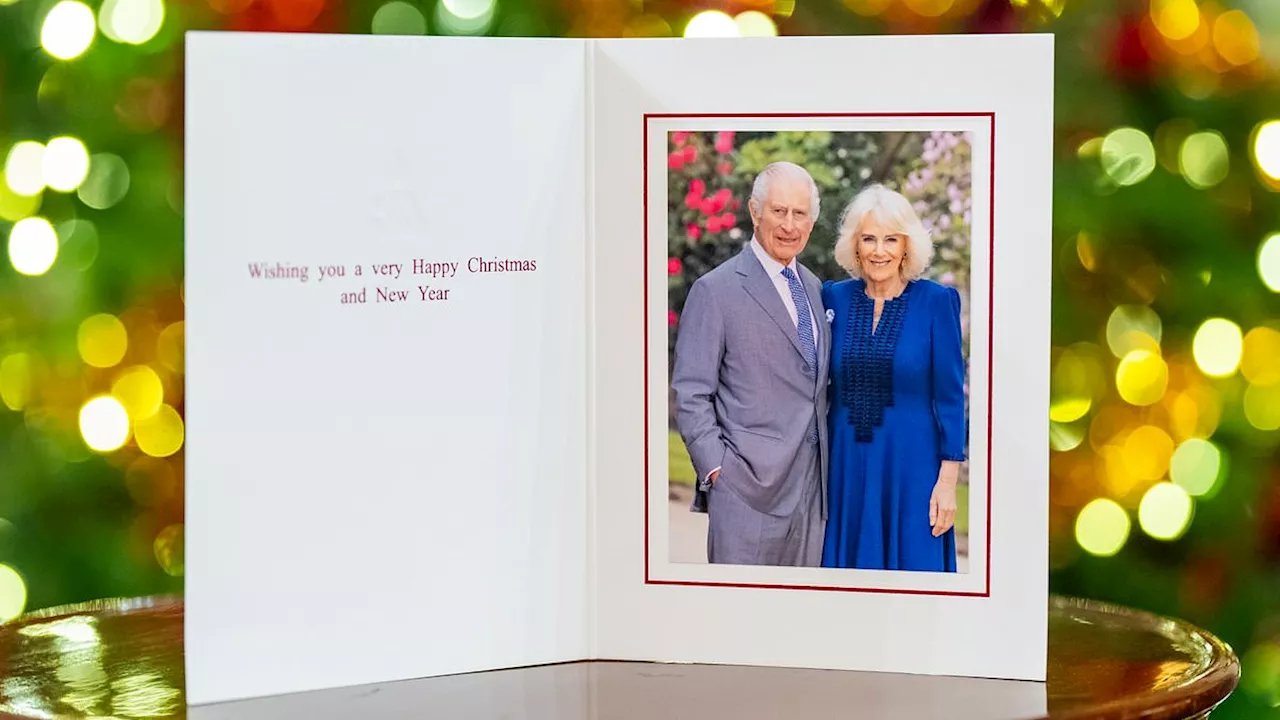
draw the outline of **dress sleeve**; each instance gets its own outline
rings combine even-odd
[[[967,438],[966,401],[964,389],[965,369],[960,322],[960,296],[954,288],[944,287],[935,299],[932,322],[932,362],[934,411],[940,434],[939,458],[945,461],[964,461],[966,457]]]

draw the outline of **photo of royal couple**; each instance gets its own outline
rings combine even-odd
[[[745,144],[786,144],[783,132],[738,139],[735,133],[672,134],[672,244],[670,338],[672,559],[727,564],[964,573],[967,542],[956,530],[967,523],[968,382],[967,307],[970,207],[966,133],[914,133],[795,133],[791,141],[801,147],[816,134],[837,145],[807,168],[802,152],[763,153]],[[702,151],[717,156],[711,180],[678,176]],[[691,539],[705,533],[705,554],[692,552]],[[690,531],[690,512],[706,521]],[[735,175],[741,178],[740,199],[733,199]]]

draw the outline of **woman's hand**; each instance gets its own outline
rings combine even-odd
[[[959,474],[959,463],[952,461],[943,461],[930,501],[930,522],[932,529],[932,535],[936,537],[945,533],[953,527],[956,513],[956,486]]]

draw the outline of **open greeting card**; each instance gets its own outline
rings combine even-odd
[[[187,394],[186,644],[188,696],[193,705],[316,689],[588,659],[784,666],[1044,680],[1046,659],[1048,382],[1053,41],[1046,36],[610,40],[434,38],[192,33],[187,44],[186,218]]]

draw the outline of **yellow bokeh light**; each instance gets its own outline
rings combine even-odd
[[[0,399],[7,408],[14,411],[22,411],[30,401],[32,389],[32,365],[30,356],[25,353],[13,353],[0,360]]]
[[[1170,482],[1162,482],[1154,485],[1144,494],[1139,506],[1138,513],[1139,523],[1142,530],[1155,539],[1168,541],[1177,539],[1184,533],[1191,521],[1195,503],[1184,488]]]
[[[1156,403],[1163,397],[1168,385],[1168,367],[1163,358],[1156,354],[1147,350],[1136,350],[1127,354],[1120,362],[1116,372],[1116,386],[1121,397],[1130,404],[1137,406],[1147,406]]]
[[[122,372],[112,385],[111,394],[123,404],[131,418],[136,422],[150,417],[160,410],[164,397],[164,387],[159,375],[151,368],[144,365],[130,367]]]
[[[181,576],[184,572],[184,527],[181,523],[165,527],[156,537],[153,546],[155,557],[161,568],[168,574],[172,576]]]
[[[1085,427],[1081,424],[1066,424],[1050,421],[1050,445],[1053,450],[1060,452],[1065,452],[1073,450],[1081,445],[1086,435]]]
[[[1105,498],[1097,498],[1084,506],[1077,517],[1075,525],[1075,536],[1078,544],[1087,552],[1096,556],[1107,557],[1115,555],[1123,547],[1129,536],[1131,525],[1130,519],[1124,509],[1115,501]]]
[[[155,36],[163,25],[165,10],[163,0],[104,0],[99,13],[99,24],[104,35],[117,42],[138,45],[144,44]]]
[[[1188,38],[1196,31],[1200,24],[1200,12],[1194,0],[1152,0],[1150,6],[1151,17],[1157,28],[1164,36],[1171,40],[1182,40]]]
[[[1239,365],[1243,349],[1243,339],[1240,327],[1231,321],[1221,318],[1211,318],[1202,323],[1194,337],[1192,347],[1195,360],[1202,372],[1211,377],[1226,377],[1232,375]]]
[[[1258,59],[1260,51],[1260,40],[1258,32],[1248,15],[1240,10],[1231,10],[1218,16],[1213,26],[1213,39],[1215,47],[1221,57],[1233,65],[1246,65]]]
[[[1077,256],[1082,266],[1087,270],[1091,272],[1096,272],[1098,268],[1098,252],[1096,247],[1097,243],[1096,238],[1083,231],[1077,234],[1076,243]]]
[[[83,143],[76,138],[68,136],[52,138],[45,148],[42,160],[42,175],[44,184],[54,190],[62,192],[71,192],[77,189],[87,177],[89,169],[89,155]]]
[[[1169,407],[1170,419],[1170,428],[1175,438],[1180,441],[1192,438],[1209,438],[1216,430],[1221,418],[1221,400],[1212,389],[1197,387],[1177,394],[1170,399]]]
[[[85,443],[92,450],[103,453],[114,451],[124,445],[129,438],[130,424],[126,409],[117,399],[109,395],[100,395],[89,400],[82,407],[79,414],[79,427]]]
[[[1147,178],[1156,167],[1155,150],[1152,141],[1143,131],[1129,127],[1122,127],[1114,130],[1106,136],[1103,142],[1101,154],[1101,164],[1103,169],[1113,182],[1123,186],[1134,185]]]
[[[940,17],[949,11],[954,4],[954,0],[905,0],[905,4],[914,12],[925,17]]]
[[[1059,356],[1054,364],[1051,376],[1050,420],[1060,423],[1071,423],[1085,416],[1092,407],[1093,388],[1091,386],[1090,370],[1086,358],[1069,348]]]
[[[8,622],[21,616],[25,608],[27,599],[27,591],[25,581],[19,573],[8,565],[0,564],[0,623]]]
[[[1273,180],[1280,180],[1280,120],[1269,120],[1259,125],[1254,133],[1253,144],[1253,157],[1260,171]]]
[[[1170,480],[1183,489],[1191,496],[1208,496],[1215,490],[1222,468],[1222,453],[1213,442],[1204,439],[1192,438],[1180,444],[1174,453],[1170,463]]]
[[[161,406],[159,410],[150,416],[135,423],[134,432],[135,441],[142,452],[153,457],[167,457],[177,452],[183,444],[185,431],[182,419],[174,408],[166,404]]]
[[[51,224],[43,217],[29,217],[19,221],[11,228],[8,240],[8,254],[10,262],[16,271],[23,275],[32,276],[42,275],[50,269],[56,259],[59,245],[57,235]]]
[[[185,342],[184,323],[180,321],[167,326],[157,337],[157,356],[162,365],[171,372],[180,373],[184,372],[184,356]]]
[[[1250,385],[1245,391],[1243,399],[1243,407],[1246,418],[1251,425],[1259,430],[1268,431],[1280,429],[1280,385]]]
[[[687,24],[683,36],[689,38],[696,37],[739,37],[739,29],[733,18],[723,12],[716,10],[705,10],[695,15]]]
[[[50,56],[62,60],[71,60],[83,54],[91,45],[94,37],[96,23],[93,11],[89,6],[77,0],[63,0],[50,9],[46,15],[41,30],[41,45]]]
[[[3,176],[3,170],[0,168],[0,218],[10,222],[14,222],[33,215],[39,211],[42,203],[42,193],[28,196],[17,194],[11,189]]]
[[[1080,159],[1099,157],[1101,153],[1104,138],[1100,137],[1093,137],[1082,142],[1077,149],[1077,155]]]
[[[1213,131],[1194,132],[1183,141],[1179,155],[1179,168],[1187,182],[1198,189],[1204,189],[1221,183],[1229,173],[1228,147],[1222,135]]]
[[[776,25],[770,17],[762,12],[752,10],[740,13],[733,18],[742,37],[757,37],[778,36],[778,31]]]
[[[1174,442],[1165,431],[1158,427],[1149,424],[1136,429],[1128,435],[1123,446],[1124,463],[1128,472],[1137,479],[1147,481],[1160,479],[1168,472],[1174,449]]]
[[[77,334],[77,343],[80,354],[85,363],[94,367],[105,368],[114,366],[122,360],[128,347],[128,336],[123,323],[117,318],[109,314],[98,314],[85,319],[80,325]]]
[[[1257,385],[1271,385],[1280,382],[1280,332],[1270,327],[1260,326],[1250,330],[1244,337],[1240,371],[1250,383]]]
[[[30,197],[38,195],[45,187],[43,175],[43,161],[45,146],[38,142],[28,140],[15,143],[7,154],[4,169],[4,180],[11,192],[19,196]]]
[[[1121,305],[1114,309],[1108,319],[1106,326],[1106,336],[1109,349],[1115,357],[1122,358],[1136,350],[1146,350],[1158,354],[1162,337],[1162,322],[1158,315],[1149,307],[1141,305]]]
[[[1272,233],[1260,243],[1257,258],[1257,269],[1260,277],[1267,288],[1273,292],[1280,292],[1280,233]]]

